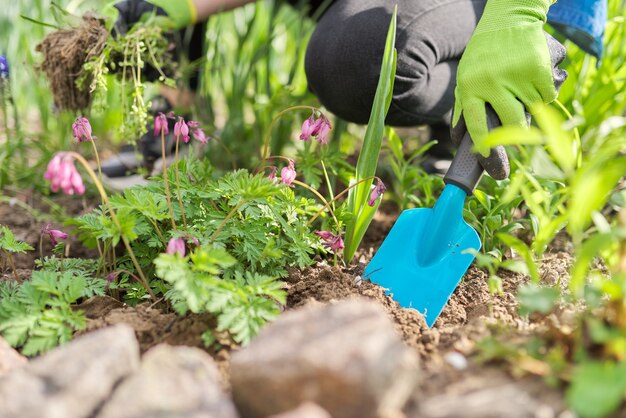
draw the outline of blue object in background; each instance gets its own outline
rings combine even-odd
[[[8,62],[5,56],[4,55],[0,55],[0,78],[4,79],[8,79],[9,77],[9,69]]]
[[[584,51],[600,59],[603,53],[603,43],[604,31],[607,19],[607,0],[557,0],[557,2],[550,7],[548,15],[548,22],[556,30],[573,42]]]

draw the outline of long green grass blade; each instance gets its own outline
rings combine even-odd
[[[385,118],[392,98],[395,75],[397,55],[395,48],[397,5],[392,15],[384,52],[378,84],[363,144],[357,163],[355,177],[351,184],[355,184],[364,179],[375,175],[385,126]],[[346,261],[351,260],[370,223],[379,204],[379,201],[372,207],[366,205],[372,183],[372,179],[359,184],[350,190],[348,198],[348,211],[354,215],[347,225],[346,230],[344,254]]]

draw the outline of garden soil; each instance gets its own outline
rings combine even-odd
[[[528,278],[520,274],[500,272],[503,282],[503,293],[498,295],[490,294],[487,284],[487,274],[474,266],[470,268],[434,326],[429,330],[421,314],[414,310],[402,308],[385,294],[384,289],[363,278],[362,274],[365,266],[392,226],[395,216],[381,212],[376,217],[357,254],[358,263],[350,267],[332,266],[323,261],[303,270],[292,269],[284,282],[288,297],[285,310],[293,309],[312,303],[332,303],[339,300],[358,297],[374,299],[386,309],[403,339],[420,357],[423,371],[422,383],[418,393],[420,398],[444,394],[471,385],[490,384],[495,381],[512,379],[505,364],[483,365],[470,360],[479,340],[502,330],[517,335],[529,335],[532,330],[541,325],[518,315],[515,294],[520,285],[527,282]],[[128,323],[135,329],[142,353],[158,343],[193,346],[205,349],[217,362],[223,377],[224,387],[228,388],[228,365],[231,352],[240,348],[225,335],[217,335],[217,345],[210,349],[204,348],[201,335],[207,329],[214,329],[216,324],[210,315],[189,315],[181,317],[166,309],[162,301],[152,305],[128,306],[110,297],[101,297],[84,302],[79,308],[84,309],[88,320],[87,332],[116,323]],[[0,220],[13,230],[17,238],[38,247],[40,231],[48,222],[42,218],[47,204],[30,200],[22,195],[19,204],[0,203]],[[548,254],[540,270],[543,281],[553,284],[565,278],[572,259],[567,252],[559,251]],[[560,410],[562,399],[555,390],[548,390],[538,377],[519,380],[516,376],[516,381],[523,383],[526,391],[543,396],[552,392],[556,410]],[[70,213],[79,214],[93,209],[79,199],[62,197],[56,204]],[[22,279],[28,278],[38,255],[38,251],[15,257]],[[98,254],[83,250],[73,237],[70,241],[70,257],[94,257]],[[468,360],[467,366],[457,367],[449,359],[449,353],[458,353]],[[49,254],[50,244],[44,238],[44,252]],[[6,268],[3,274],[4,278],[10,278],[10,269]],[[25,204],[33,205],[31,210],[23,210]]]

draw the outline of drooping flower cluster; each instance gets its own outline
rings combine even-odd
[[[204,131],[199,127],[199,123],[196,121],[191,120],[187,122],[188,127],[192,130],[192,134],[194,138],[198,141],[203,144],[207,144],[209,139],[206,135]]]
[[[58,152],[49,163],[46,171],[44,175],[45,179],[50,181],[50,186],[52,191],[55,192],[62,190],[64,194],[71,195],[78,194],[80,195],[84,193],[85,189],[82,179],[74,164],[74,158],[70,153],[64,152]]]
[[[174,113],[170,112],[166,115],[160,112],[154,119],[154,135],[157,136],[169,134],[168,119],[177,119],[177,120],[174,126],[174,134],[176,138],[182,139],[185,143],[189,143],[190,139],[190,133],[199,142],[207,145],[209,138],[199,126],[198,122],[193,120],[185,121],[183,117],[176,117]]]
[[[72,125],[73,137],[79,142],[93,141],[94,137],[92,135],[92,128],[88,119],[83,116],[79,116]]]
[[[386,190],[386,188],[383,182],[379,180],[376,186],[372,186],[368,202],[368,206],[372,207],[374,206],[377,199],[383,195]]]
[[[47,224],[45,228],[42,231],[42,235],[48,235],[50,239],[53,246],[55,246],[58,244],[58,240],[64,240],[68,238],[68,234],[56,229],[50,229],[50,224]]]
[[[8,62],[5,56],[4,55],[0,55],[0,80],[8,80],[9,78],[9,67]]]
[[[315,231],[315,234],[319,236],[322,240],[322,246],[335,253],[344,248],[344,242],[339,234],[334,234],[329,231]]]
[[[320,113],[319,117],[315,119],[315,112],[313,112],[311,116],[303,122],[300,136],[300,140],[307,141],[313,138],[321,144],[327,144],[329,139],[328,136],[332,127],[330,122],[326,116]]]
[[[288,166],[283,167],[281,170],[281,183],[291,187],[294,187],[293,182],[295,179],[297,174],[295,168],[294,164],[295,164],[293,160],[290,159],[288,165]]]

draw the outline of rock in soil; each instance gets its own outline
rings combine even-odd
[[[268,418],[332,418],[330,414],[322,408],[316,404],[309,402],[307,402],[302,404],[297,408],[293,410],[283,413],[277,415],[273,415]]]
[[[417,400],[417,408],[410,408],[407,414],[407,418],[503,418],[541,418],[572,417],[562,401],[562,397],[556,390],[547,390],[544,383],[539,379],[528,378],[520,380],[516,380],[501,370],[493,368],[474,369],[463,378],[449,383],[442,393]]]
[[[139,367],[139,348],[133,330],[126,325],[118,325],[82,336],[71,343],[57,348],[46,354],[33,360],[26,366],[0,377],[0,418],[76,418],[91,417],[94,412],[110,394],[117,383]]]
[[[13,370],[23,366],[23,365],[27,364],[27,359],[21,355],[15,350],[0,336],[0,376],[4,375]]]
[[[324,305],[317,304],[286,313],[264,329],[249,346],[233,355],[231,365],[231,383],[235,402],[242,416],[248,418],[264,417],[288,411],[307,401],[317,403],[334,417],[349,418],[366,418],[382,416],[402,409],[416,384],[418,376],[418,360],[416,354],[402,342],[386,312],[379,304],[360,298]]]
[[[140,369],[121,383],[114,392],[110,400],[101,411],[97,418],[130,418],[153,417],[167,418],[182,417],[205,418],[236,418],[238,415],[230,397],[223,392],[220,386],[218,369],[209,355],[199,349],[187,347],[177,347],[161,344],[148,351],[144,356]]]

